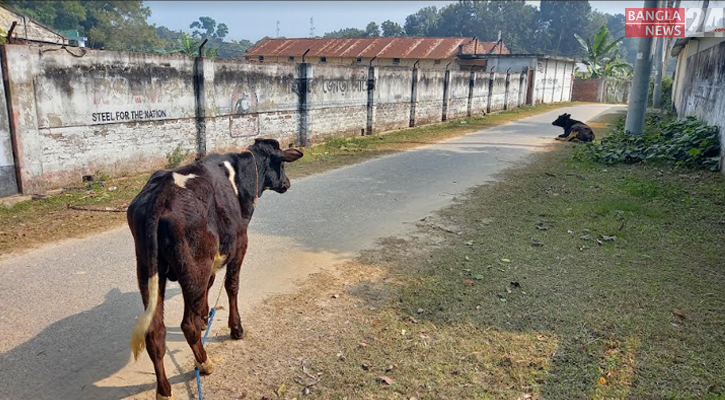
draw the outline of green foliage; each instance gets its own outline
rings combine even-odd
[[[376,22],[371,22],[366,26],[365,33],[365,37],[379,37],[380,35],[380,29]]]
[[[347,28],[331,32],[325,33],[324,38],[352,38],[365,37],[366,32],[360,29],[354,28]]]
[[[589,77],[597,79],[601,76],[617,76],[626,75],[631,69],[631,65],[625,62],[621,61],[617,55],[607,58],[606,56],[613,52],[623,39],[623,36],[610,42],[609,38],[610,34],[606,25],[602,25],[598,32],[594,35],[592,39],[582,37],[575,33],[574,36],[586,53],[586,59],[582,61],[587,65],[588,73]]]
[[[666,75],[663,75],[662,81],[661,104],[662,108],[666,110],[672,109],[672,93],[673,79]],[[653,104],[653,99],[654,79],[651,79],[649,87],[648,96],[648,104]]]
[[[691,168],[709,169],[715,171],[720,168],[720,144],[718,127],[707,125],[693,117],[688,117],[684,119],[664,118],[659,115],[650,114],[646,116],[645,131],[642,135],[634,135],[624,131],[624,119],[620,119],[615,125],[611,134],[603,138],[600,143],[591,143],[579,149],[576,155],[577,159],[587,159],[609,165],[624,163],[626,164],[660,162],[672,162],[676,165]]]
[[[166,162],[165,168],[172,169],[178,166],[185,161],[189,154],[189,150],[182,150],[180,143],[174,149],[174,150],[166,154],[167,164]]]
[[[397,23],[388,20],[381,23],[382,33],[382,37],[404,37],[406,36],[405,32],[401,26]]]
[[[223,39],[228,33],[228,28],[226,24],[222,23],[218,24],[213,18],[204,16],[190,24],[190,28],[195,29],[192,33],[194,37],[201,38],[210,38]],[[197,30],[199,29],[203,29],[203,31]]]
[[[106,172],[102,170],[97,170],[93,175],[93,181],[96,182],[104,182],[110,180],[110,175]]]

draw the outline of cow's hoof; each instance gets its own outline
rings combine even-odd
[[[231,332],[230,334],[232,339],[237,340],[241,340],[244,336],[244,330],[242,326],[240,324],[240,326],[232,328],[231,327]]]
[[[175,398],[173,395],[167,396],[162,395],[158,393],[156,393],[156,400],[175,400]]]
[[[207,360],[203,363],[199,363],[195,360],[195,365],[198,369],[201,374],[204,375],[208,375],[212,373],[213,371],[213,364],[210,357],[207,357]]]

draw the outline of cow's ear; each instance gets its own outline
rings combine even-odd
[[[281,159],[285,162],[293,162],[303,157],[303,152],[297,149],[291,148],[283,151],[282,150],[282,155]]]
[[[565,117],[569,118],[570,116],[571,118],[571,114],[566,113],[565,115],[564,113]]]

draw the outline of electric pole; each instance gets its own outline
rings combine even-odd
[[[654,79],[653,96],[652,107],[657,109],[661,107],[661,95],[662,89],[664,45],[667,38],[661,37],[656,38],[654,61]],[[661,1],[660,6],[664,5]]]
[[[280,23],[280,22],[278,19],[276,22],[276,38],[279,38],[279,34],[280,28],[279,29]]]
[[[632,134],[643,134],[650,76],[652,68],[652,37],[640,37],[638,50],[633,79],[632,84],[632,89],[629,102],[625,127],[625,130]],[[657,0],[644,0],[644,8],[657,8]]]
[[[310,19],[310,37],[313,38],[315,37],[315,30],[314,23],[314,19],[312,16]]]

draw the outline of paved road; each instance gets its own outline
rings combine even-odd
[[[269,294],[291,290],[310,273],[349,258],[357,251],[372,245],[376,238],[404,233],[413,222],[450,202],[451,198],[471,187],[494,179],[496,173],[523,160],[527,155],[548,145],[561,129],[550,125],[562,109],[510,124],[481,131],[451,140],[294,181],[291,190],[285,194],[267,193],[261,199],[251,227],[250,246],[242,273],[241,304],[248,309]],[[132,239],[127,228],[123,227],[83,239],[65,241],[0,261],[0,338],[0,399],[123,399],[154,387],[153,368],[145,355],[138,363],[130,363],[128,338],[136,317],[142,310],[136,286]],[[178,326],[181,320],[182,304],[178,285],[172,284],[167,291],[166,315],[170,355],[165,359],[171,383],[189,380],[190,351]],[[589,120],[612,107],[604,105],[583,105],[565,109],[578,119]],[[212,333],[218,340],[227,336],[226,315],[223,311],[218,314]],[[177,392],[176,396],[183,400],[187,394]],[[213,294],[222,280],[218,279]]]

